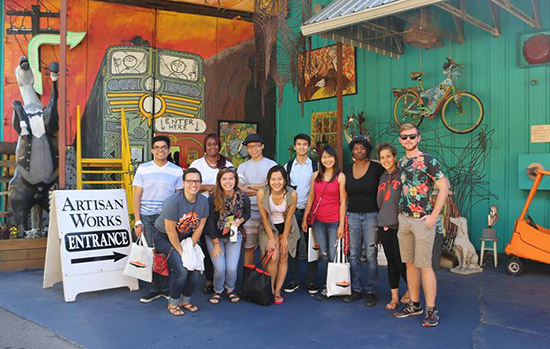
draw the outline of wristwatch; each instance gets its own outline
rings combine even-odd
[[[140,225],[144,226],[143,225],[143,224],[141,220],[139,220],[135,222],[134,227],[135,228],[136,228]]]

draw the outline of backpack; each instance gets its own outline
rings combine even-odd
[[[287,163],[285,167],[287,172],[289,183],[289,185],[295,189],[296,189],[296,186],[293,186],[291,182],[291,178],[290,175],[295,158],[294,158]],[[312,169],[313,173],[318,170],[318,162],[310,158],[311,162]]]

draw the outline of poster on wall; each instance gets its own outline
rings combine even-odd
[[[534,66],[546,65],[550,64],[550,30],[545,30],[536,32],[518,33],[517,62],[518,67],[522,68],[526,68]]]
[[[337,72],[337,45],[330,45],[332,46],[323,47],[299,56],[298,63],[299,72],[302,72],[304,68],[304,59],[308,60],[305,66],[304,79],[304,86],[298,94],[299,101],[302,101],[302,95],[305,102],[317,100],[336,96]],[[343,95],[357,94],[355,48],[351,45],[343,45]]]
[[[328,145],[335,147],[337,146],[337,111],[331,111],[329,112],[316,112],[312,113],[311,124],[311,133],[312,143],[319,155],[323,146]]]
[[[246,147],[242,145],[242,143],[248,134],[254,134],[258,132],[258,123],[248,122],[224,121],[220,120],[218,123],[218,132],[221,142],[221,146],[220,153],[226,157],[236,167],[247,160],[248,153]]]

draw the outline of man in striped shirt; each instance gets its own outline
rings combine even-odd
[[[153,235],[158,231],[154,226],[155,221],[161,213],[163,204],[166,198],[183,188],[183,172],[180,167],[169,162],[167,159],[170,152],[170,139],[166,136],[157,136],[153,138],[152,147],[153,160],[140,165],[136,171],[133,183],[134,191],[135,231],[138,238],[143,233],[149,246],[153,246]],[[150,292],[146,295],[139,299],[143,303],[148,303],[161,297],[169,298],[168,287],[168,279],[153,272],[153,277]]]

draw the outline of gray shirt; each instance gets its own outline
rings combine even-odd
[[[237,171],[239,178],[239,182],[244,185],[253,184],[261,184],[266,183],[268,171],[274,166],[278,165],[276,162],[270,159],[263,157],[260,161],[255,161],[251,159],[243,163],[238,167]],[[253,195],[255,196],[250,196],[251,206],[251,210],[258,211],[257,196]]]
[[[400,178],[400,170],[396,170],[391,174],[386,171],[383,173],[380,179],[377,194],[377,203],[379,208],[378,217],[378,226],[383,227],[396,228],[398,225],[398,214],[400,195],[401,197],[402,186]]]
[[[176,221],[176,229],[180,241],[192,235],[195,230],[199,225],[202,218],[208,217],[209,209],[208,199],[201,195],[197,195],[196,201],[194,203],[188,202],[183,191],[180,193],[175,193],[166,199],[163,206],[162,212],[155,222],[155,227],[161,232],[166,234],[164,219]]]

